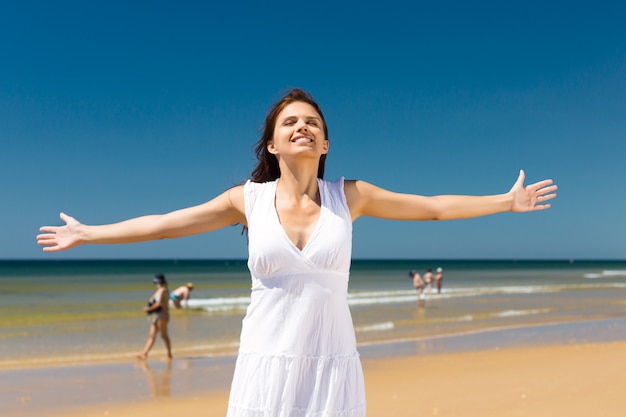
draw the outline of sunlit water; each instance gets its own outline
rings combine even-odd
[[[165,272],[171,289],[190,281],[196,285],[187,308],[172,311],[170,330],[175,358],[229,355],[236,353],[241,323],[250,297],[250,278],[244,261],[0,261],[0,367],[8,368],[74,362],[90,362],[124,360],[143,348],[148,332],[148,319],[142,308],[154,289],[151,279],[154,273]],[[385,342],[428,343],[432,346],[442,346],[432,342],[453,335],[469,334],[482,335],[498,329],[544,326],[556,323],[574,323],[626,318],[626,262],[510,261],[353,261],[348,302],[351,308],[357,339],[362,349]],[[414,269],[422,273],[429,267],[444,269],[443,293],[430,292],[419,305],[407,271]],[[162,341],[156,340],[154,354],[163,353]]]

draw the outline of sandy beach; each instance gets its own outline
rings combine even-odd
[[[368,402],[368,417],[437,416],[441,417],[528,416],[541,417],[570,416],[623,416],[626,405],[626,342],[523,347],[454,353],[363,360]],[[31,412],[26,404],[10,416],[90,417],[95,416],[138,417],[170,417],[174,415],[194,415],[208,417],[224,417],[229,390],[222,388],[186,395],[163,395],[137,401],[119,401],[114,398],[102,404],[87,404],[72,409]],[[134,385],[130,381],[125,389],[132,390]]]
[[[551,416],[623,416],[626,405],[626,318],[624,312],[626,265],[622,263],[514,262],[448,262],[444,292],[430,295],[423,306],[417,306],[414,289],[407,289],[406,262],[363,261],[354,265],[349,301],[366,378],[368,417],[419,416]],[[141,309],[145,303],[145,275],[170,263],[117,262],[51,264],[4,264],[0,306],[0,417],[62,417],[118,416],[122,417],[225,416],[242,318],[249,300],[249,275],[243,262],[235,268],[225,262],[177,264],[175,274],[180,280],[196,282],[199,308],[175,312],[170,329],[174,343],[174,360],[168,365],[159,359],[164,353],[162,341],[158,340],[147,363],[133,358],[145,341],[148,319]]]

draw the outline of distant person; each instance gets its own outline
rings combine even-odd
[[[190,282],[186,284],[177,288],[171,292],[170,299],[174,305],[177,309],[181,308],[181,302],[185,301],[185,303],[189,300],[190,296],[190,292],[194,289],[194,284]]]
[[[171,344],[168,332],[169,316],[169,291],[167,286],[167,282],[163,274],[156,274],[153,279],[153,283],[157,286],[155,293],[149,298],[148,305],[143,308],[145,312],[152,316],[149,334],[144,350],[140,353],[136,357],[143,360],[147,359],[149,353],[156,339],[157,333],[160,333],[166,347],[167,355],[165,359],[169,361],[172,357],[171,350]]]
[[[432,289],[432,278],[433,280],[432,268],[428,268],[425,274],[424,275],[424,280],[426,288],[426,290],[425,290],[427,294],[430,294]]]
[[[409,274],[413,279],[413,285],[417,292],[417,297],[418,303],[421,303],[423,298],[424,284],[424,282],[418,272],[413,270]]]
[[[443,280],[443,274],[441,266],[436,269],[436,273],[434,279],[435,279],[435,283],[437,290],[438,293],[441,293],[442,286]]]
[[[557,189],[550,179],[525,186],[523,170],[507,192],[482,196],[458,195],[427,196],[389,191],[364,181],[339,178],[333,182],[323,179],[330,143],[327,126],[320,107],[306,91],[293,89],[271,107],[266,117],[261,137],[255,147],[258,162],[247,181],[202,204],[162,214],[142,216],[111,224],[87,225],[62,212],[62,226],[42,226],[37,239],[46,252],[55,252],[86,244],[120,244],[176,238],[210,232],[239,223],[247,232],[248,264],[251,275],[252,296],[243,324],[228,405],[227,416],[365,416],[365,387],[347,295],[352,252],[353,222],[362,217],[425,221],[470,218],[505,212],[529,212],[548,209]],[[218,184],[218,178],[191,178],[184,185],[204,190],[207,183]],[[54,187],[69,193],[73,178],[62,177]],[[225,155],[222,146],[228,139],[215,138],[215,158]],[[539,225],[532,235],[542,237],[548,232]],[[382,140],[372,151],[389,145]]]

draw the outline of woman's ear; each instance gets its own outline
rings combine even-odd
[[[323,143],[323,147],[322,152],[323,154],[327,154],[330,146],[329,142],[326,138]]]
[[[275,146],[273,140],[272,140],[267,143],[267,149],[270,154],[272,154],[276,155],[278,152],[278,151]]]

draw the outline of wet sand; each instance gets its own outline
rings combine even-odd
[[[515,347],[467,352],[418,355],[388,358],[363,359],[368,403],[368,417],[439,416],[453,417],[516,416],[550,417],[559,416],[623,416],[626,405],[626,342],[582,343],[566,345]],[[174,362],[171,368],[156,360],[148,363],[147,369],[137,364],[132,365],[134,378],[120,377],[130,365],[106,366],[94,375],[95,380],[77,376],[74,382],[87,392],[101,389],[103,380],[113,378],[119,392],[137,391],[142,383],[150,392],[143,398],[113,394],[105,400],[88,401],[76,407],[59,409],[54,407],[43,409],[37,406],[37,392],[30,398],[13,398],[13,406],[7,416],[81,417],[100,416],[131,417],[170,417],[174,415],[224,417],[229,393],[227,387],[232,363],[226,359],[213,368],[198,365],[202,360],[191,362],[191,368],[197,367],[198,379],[204,373],[205,383],[194,382],[195,390],[176,378],[186,367]]]

